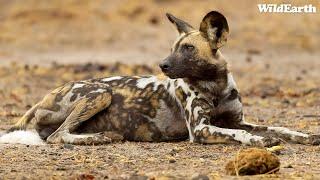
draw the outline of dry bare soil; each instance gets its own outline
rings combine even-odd
[[[188,142],[154,143],[125,142],[101,146],[80,146],[58,145],[35,146],[17,145],[0,145],[0,173],[2,178],[26,177],[31,178],[86,178],[126,178],[140,176],[154,177],[167,176],[173,178],[189,178],[198,173],[214,178],[222,177],[227,178],[224,173],[224,167],[227,161],[240,149],[245,147],[238,145],[210,145],[192,144]],[[289,65],[285,58],[278,61],[262,61],[263,55],[248,55],[250,61],[244,59],[239,62],[234,62],[233,71],[243,96],[246,119],[251,122],[261,124],[279,126],[285,126],[293,129],[311,133],[320,133],[320,119],[319,108],[320,100],[319,77],[319,72],[315,66],[319,66],[319,62],[309,57],[303,62],[307,62],[308,67],[298,63]],[[152,67],[117,64],[111,65],[88,64],[84,65],[63,65],[55,64],[48,67],[43,67],[14,64],[8,67],[1,67],[0,72],[0,91],[1,105],[0,116],[1,122],[0,129],[5,130],[29,108],[51,89],[71,80],[84,79],[95,77],[103,77],[117,74],[147,74],[156,73],[156,65]],[[279,174],[273,175],[264,175],[260,177],[296,177],[312,179],[320,176],[320,146],[291,145],[284,142],[285,148],[279,156],[282,164]]]
[[[176,35],[172,26],[164,17],[164,12],[169,11],[189,21],[196,26],[207,11],[214,9],[222,11],[229,20],[231,35],[227,46],[221,50],[229,61],[233,73],[242,95],[245,116],[248,122],[266,125],[283,126],[296,130],[316,134],[320,134],[320,51],[319,15],[297,15],[263,14],[257,13],[256,5],[258,1],[228,1],[228,4],[223,1],[170,1],[164,0],[142,1],[77,1],[67,0],[63,1],[53,0],[49,2],[32,0],[20,1],[1,0],[0,8],[0,131],[6,130],[29,108],[54,88],[69,81],[116,75],[138,75],[159,73],[157,63],[169,53],[170,46]],[[213,179],[226,179],[237,178],[225,175],[224,166],[240,149],[248,147],[237,145],[210,145],[192,144],[187,142],[149,143],[133,142],[124,142],[107,145],[96,146],[47,145],[43,146],[11,145],[0,145],[0,179],[108,179],[142,179],[151,178],[162,179],[187,179],[207,176]],[[281,167],[277,174],[256,176],[247,178],[320,179],[320,146],[293,145],[283,142],[285,148],[279,155]],[[319,6],[318,1],[307,1],[312,4]],[[303,4],[302,0],[293,2]]]

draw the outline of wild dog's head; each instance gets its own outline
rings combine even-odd
[[[212,11],[207,14],[203,19],[200,25],[200,29],[197,30],[187,23],[177,18],[170,14],[166,14],[168,18],[176,27],[180,35],[177,39],[172,48],[171,53],[160,65],[160,67],[165,74],[171,78],[188,78],[196,80],[209,80],[217,78],[218,74],[227,72],[227,64],[226,62],[218,50],[221,47],[226,43],[229,30],[226,18],[218,12]]]

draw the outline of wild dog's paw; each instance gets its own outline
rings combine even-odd
[[[318,135],[311,135],[308,137],[309,141],[309,144],[314,145],[320,145],[320,134]]]
[[[266,137],[262,139],[263,143],[263,146],[266,147],[270,147],[278,145],[282,142],[281,141],[279,138],[268,137]]]
[[[98,133],[93,136],[91,137],[88,137],[87,142],[85,144],[89,145],[93,145],[93,144],[97,145],[100,144],[104,144],[111,143],[112,139],[111,141],[111,138],[110,138],[103,133]]]
[[[86,135],[82,135],[82,137],[77,137],[73,138],[71,142],[67,142],[70,143],[78,145],[95,145],[106,144],[111,143],[111,139],[103,134],[104,133],[95,133],[97,134]]]
[[[122,141],[124,139],[123,135],[120,134],[116,132],[110,131],[106,131],[102,133],[105,134],[103,135],[111,139],[112,142]]]
[[[281,140],[277,138],[269,137],[265,137],[261,139],[261,140],[253,142],[252,143],[253,146],[264,147],[269,147],[273,146],[278,145],[281,143]]]

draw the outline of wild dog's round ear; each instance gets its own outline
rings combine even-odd
[[[169,19],[171,23],[175,24],[176,27],[180,35],[182,33],[187,33],[195,29],[192,26],[186,22],[182,20],[177,18],[171,14],[170,13],[166,13],[167,18]]]
[[[216,11],[211,11],[204,17],[200,25],[200,32],[202,32],[205,37],[209,40],[210,45],[212,49],[217,49],[221,47],[226,44],[229,31],[229,29],[227,21],[225,17],[220,13]]]

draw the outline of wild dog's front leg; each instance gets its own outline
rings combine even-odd
[[[275,138],[271,138],[254,135],[244,130],[232,129],[221,128],[210,125],[202,124],[198,124],[194,129],[194,140],[195,142],[204,143],[239,143],[247,145],[258,146],[271,146],[279,144],[280,142],[279,140]]]
[[[210,104],[203,100],[199,99],[193,101],[191,105],[191,114],[187,123],[189,128],[190,133],[190,141],[194,142],[205,143],[239,143],[248,145],[259,146],[270,146],[275,145],[280,143],[279,139],[271,138],[267,138],[260,136],[254,135],[244,130],[234,129],[229,129],[217,127],[209,124],[212,114],[211,112],[213,108]]]
[[[255,134],[262,134],[265,136],[274,137],[278,137],[284,140],[285,141],[296,143],[304,144],[319,145],[320,143],[320,135],[310,135],[303,133],[295,131],[293,131],[287,128],[283,127],[279,127],[265,126],[253,124],[243,121],[242,120],[239,124],[239,128],[247,130]]]

